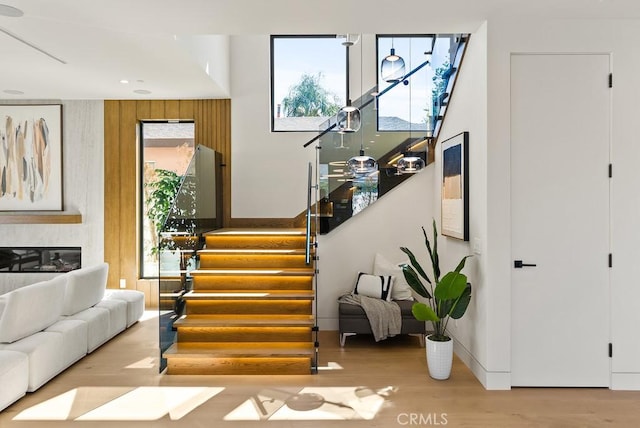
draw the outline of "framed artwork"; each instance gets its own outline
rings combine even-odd
[[[463,132],[442,142],[442,158],[441,231],[442,235],[469,241],[469,169],[468,152],[469,132]]]
[[[0,105],[0,211],[62,211],[62,104],[50,105]]]

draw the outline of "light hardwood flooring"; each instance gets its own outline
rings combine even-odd
[[[462,427],[634,427],[640,425],[640,392],[611,391],[607,389],[537,388],[520,388],[509,391],[486,391],[462,362],[455,358],[451,379],[437,382],[428,376],[424,352],[415,337],[396,337],[376,344],[371,337],[361,336],[349,337],[345,348],[340,348],[336,332],[320,332],[320,366],[342,369],[322,370],[317,375],[275,376],[171,376],[158,374],[157,319],[152,318],[138,323],[74,365],[34,393],[30,393],[0,413],[0,428],[53,427],[261,427],[394,427],[439,426]],[[201,387],[188,399],[176,404],[164,399],[162,394],[176,396],[181,392],[168,387]],[[244,417],[257,418],[261,415],[263,421],[241,421]],[[145,395],[154,397],[151,405],[145,403]],[[103,416],[96,416],[95,409],[103,409]]]

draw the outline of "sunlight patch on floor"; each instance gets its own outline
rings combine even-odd
[[[365,387],[306,387],[301,389],[286,389],[266,388],[251,397],[223,418],[227,421],[292,420],[372,420],[381,408],[390,393],[395,391],[395,387],[389,387],[377,390]]]
[[[44,402],[31,407],[19,413],[13,420],[37,420],[44,421],[65,420],[88,421],[146,421],[157,420],[167,415],[172,421],[180,419],[225,389],[221,387],[139,387],[135,388],[127,387],[79,387]]]

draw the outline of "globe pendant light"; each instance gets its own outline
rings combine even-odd
[[[412,174],[417,172],[421,170],[425,167],[425,161],[421,158],[417,156],[406,156],[398,160],[397,167],[398,173],[403,174]]]
[[[382,61],[381,66],[381,76],[384,81],[388,83],[396,83],[402,81],[405,75],[405,63],[402,57],[395,54],[395,50],[393,46],[393,38],[392,41],[392,46],[390,50],[390,55],[386,56]]]
[[[347,162],[348,169],[353,175],[358,176],[366,175],[377,171],[378,169],[377,161],[372,157],[365,155],[364,151],[361,147],[361,149],[358,156],[351,157]]]
[[[360,110],[356,107],[351,105],[351,100],[347,100],[347,105],[340,110],[337,115],[337,128],[339,133],[352,133],[356,132],[360,129],[361,125],[361,117]]]
[[[377,161],[372,157],[365,155],[363,144],[363,135],[361,132],[361,142],[359,154],[360,155],[354,156],[347,160],[347,165],[349,172],[355,176],[360,176],[369,174],[377,171],[378,169]],[[341,110],[338,114],[338,126],[339,130],[346,129],[354,129],[354,131],[341,131],[344,132],[354,132],[360,129],[361,122],[360,117],[360,111],[356,108],[351,106],[351,101],[349,100],[346,107]],[[362,85],[363,75],[362,71],[363,63],[363,54],[364,44],[361,42],[360,49],[361,70],[360,81],[360,88],[362,93]],[[352,114],[351,123],[348,122],[349,118],[345,115],[344,119],[341,121],[341,115],[343,112]]]

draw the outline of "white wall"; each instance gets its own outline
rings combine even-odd
[[[640,22],[636,20],[490,20],[488,28],[488,112],[487,212],[486,283],[491,284],[485,309],[488,317],[487,340],[487,368],[491,374],[510,373],[511,246],[509,148],[510,116],[509,111],[510,55],[515,52],[570,53],[611,53],[614,84],[612,91],[612,160],[615,175],[611,181],[611,247],[614,263],[611,272],[611,336],[614,352],[612,362],[612,388],[640,389],[640,343],[637,339],[637,327],[640,323],[640,312],[637,308],[640,295],[637,279],[640,275],[640,265],[637,261],[637,250],[640,239],[640,193],[637,185],[640,180],[640,173],[636,163],[640,157],[640,147],[637,143],[637,101],[640,95],[640,54],[636,46],[640,38]],[[594,317],[584,323],[610,322],[594,308]],[[544,119],[540,117],[541,139],[545,134]]]
[[[104,226],[103,191],[104,187],[103,162],[104,131],[103,118],[103,101],[63,101],[63,207],[65,211],[78,212],[82,213],[82,224],[28,224],[22,225],[0,224],[0,246],[78,246],[82,248],[82,266],[92,266],[104,260],[103,231]],[[50,278],[53,274],[41,273],[0,273],[0,294],[24,285]]]
[[[471,36],[441,132],[438,141],[443,141],[463,131],[469,131],[469,223],[470,240],[466,242],[451,238],[444,237],[439,240],[439,251],[441,255],[441,269],[452,270],[464,255],[473,255],[463,272],[467,274],[472,285],[472,299],[467,312],[461,320],[454,320],[447,325],[450,333],[455,339],[455,352],[469,366],[485,385],[488,362],[487,331],[487,312],[488,297],[491,284],[486,281],[486,262],[485,245],[487,238],[487,184],[486,180],[487,168],[487,107],[488,97],[486,80],[487,76],[487,26],[484,22]],[[440,206],[441,188],[439,178],[433,185],[434,204],[437,206],[436,217],[440,225]],[[436,152],[436,170],[441,174],[441,148],[439,143]]]
[[[301,146],[318,133],[286,132],[270,133],[270,39],[268,35],[248,35],[246,36],[231,36],[231,43],[232,143],[232,205],[231,209],[233,218],[292,218],[306,209],[307,181],[307,162],[315,162],[315,149],[311,147],[305,149]]]

